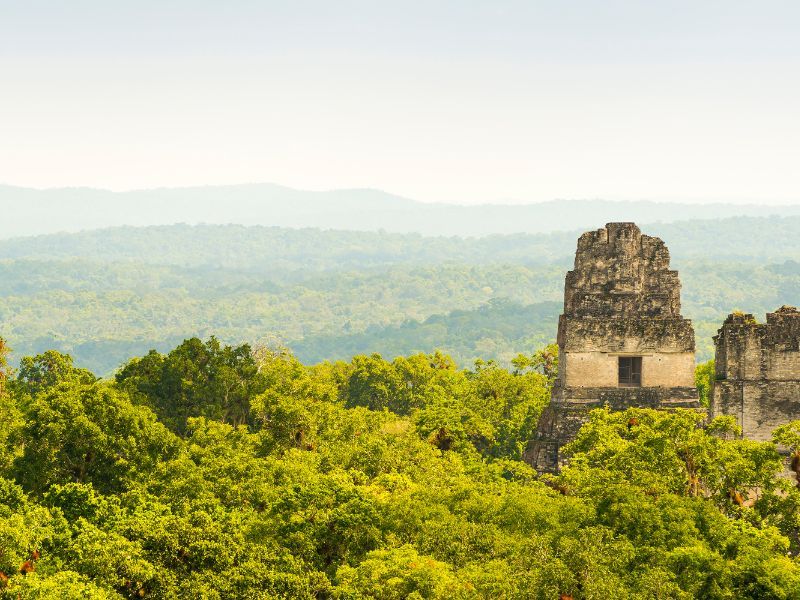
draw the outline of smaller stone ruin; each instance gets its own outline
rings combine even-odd
[[[728,316],[714,338],[716,348],[715,369],[710,416],[731,415],[735,416],[745,438],[761,441],[769,440],[775,428],[800,417],[800,313],[795,307],[785,306],[767,315],[767,323],[758,324],[752,314],[733,313]]]

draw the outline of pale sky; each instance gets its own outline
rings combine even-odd
[[[161,186],[270,182],[306,189],[373,187],[421,200],[467,203],[585,198],[800,203],[800,1],[720,1],[419,1],[93,0],[0,0],[0,183],[35,187],[88,186],[120,190]]]

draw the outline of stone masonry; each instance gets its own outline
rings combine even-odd
[[[572,440],[592,409],[606,405],[617,411],[632,407],[673,408],[700,408],[697,391],[694,386],[695,348],[694,333],[691,322],[680,315],[680,283],[677,272],[670,269],[669,251],[661,239],[641,234],[635,223],[609,223],[602,229],[585,233],[579,238],[573,271],[566,274],[564,308],[558,324],[559,372],[552,393],[551,402],[542,415],[535,438],[528,445],[523,458],[541,472],[555,472],[563,461],[560,447]]]
[[[761,441],[771,440],[771,433],[778,426],[800,417],[800,312],[794,307],[785,306],[767,315],[767,323],[758,324],[752,314],[733,313],[728,316],[714,338],[716,348],[715,371],[710,412],[711,416],[732,415],[736,417],[745,438]]]

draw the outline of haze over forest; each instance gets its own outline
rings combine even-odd
[[[428,205],[373,191],[302,192],[271,185],[143,191],[118,194],[80,189],[40,191],[0,187],[0,209],[11,216],[0,242],[0,331],[19,357],[52,348],[71,353],[79,363],[101,374],[110,374],[129,357],[154,348],[164,352],[188,337],[216,335],[225,342],[288,346],[305,363],[347,359],[354,354],[378,352],[387,357],[443,349],[465,367],[477,360],[495,359],[506,365],[519,352],[529,352],[553,340],[563,292],[564,272],[570,268],[579,234],[613,219],[638,221],[644,233],[664,238],[683,283],[684,314],[695,321],[699,361],[712,358],[712,337],[725,316],[734,309],[762,315],[784,303],[800,303],[800,207],[788,206],[722,205],[559,201],[519,206]],[[39,235],[10,237],[25,231]],[[74,233],[46,233],[83,229]]]

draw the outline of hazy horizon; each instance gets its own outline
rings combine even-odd
[[[800,35],[800,5],[789,1],[644,3],[632,1],[559,3],[504,1],[489,4],[448,0],[440,3],[298,2],[124,2],[27,0],[0,5],[0,180],[16,186],[41,188],[85,186],[114,190],[274,181],[293,188],[316,190],[375,188],[428,203],[532,203],[562,198],[787,204],[800,202]]]
[[[800,217],[800,205],[653,202],[649,201],[613,201],[597,199],[550,200],[542,203],[468,204],[426,203],[374,189],[356,189],[315,192],[271,184],[149,189],[123,192],[115,192],[94,188],[60,188],[45,190],[0,185],[0,210],[5,216],[0,232],[0,239],[57,233],[74,232],[120,226],[144,227],[177,224],[226,224],[272,226],[294,229],[312,228],[322,230],[410,233],[431,236],[484,236],[496,234],[540,233],[594,229],[612,221],[631,221],[640,224],[719,220],[734,217]]]
[[[314,188],[294,187],[271,181],[248,181],[226,184],[201,183],[182,185],[168,185],[149,187],[140,187],[118,188],[83,185],[26,186],[0,180],[0,186],[40,192],[55,192],[67,190],[84,190],[96,192],[105,192],[122,195],[129,193],[199,189],[230,188],[253,186],[272,186],[294,191],[317,193],[361,191],[376,192],[423,204],[439,204],[457,206],[477,206],[481,205],[512,206],[520,206],[559,202],[607,202],[623,204],[628,203],[684,204],[712,205],[716,204],[737,206],[754,205],[773,207],[800,205],[800,200],[783,202],[769,198],[695,199],[649,198],[645,197],[629,198],[597,197],[557,197],[540,199],[497,198],[469,202],[454,200],[443,200],[432,198],[421,199],[396,193],[389,189],[361,186],[355,186],[339,188]]]

